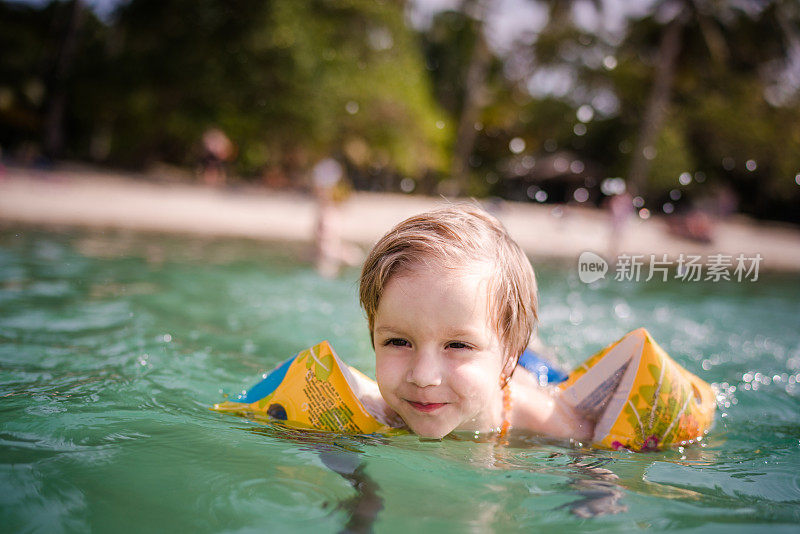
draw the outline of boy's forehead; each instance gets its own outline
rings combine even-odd
[[[473,263],[467,266],[449,267],[439,265],[423,264],[394,273],[385,283],[383,294],[379,300],[377,308],[383,308],[382,304],[388,292],[404,300],[409,298],[416,299],[422,296],[441,294],[447,300],[452,302],[451,297],[460,296],[456,301],[460,307],[473,309],[477,306],[487,318],[496,316],[493,306],[495,302],[491,288],[491,268],[486,264]],[[391,308],[405,311],[404,304],[395,301]]]
[[[465,277],[490,278],[497,268],[493,260],[478,260],[466,257],[462,258],[446,259],[434,257],[432,258],[422,258],[406,263],[395,270],[386,281],[386,283],[396,277],[428,276],[432,274],[441,276],[443,282],[450,281],[456,281]]]

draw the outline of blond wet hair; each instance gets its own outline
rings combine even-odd
[[[422,267],[432,267],[447,270],[469,270],[482,265],[489,265],[489,314],[504,350],[504,362],[515,362],[527,345],[538,321],[536,279],[530,261],[499,220],[478,206],[465,203],[444,206],[409,218],[401,222],[387,233],[375,244],[365,261],[361,273],[359,295],[361,305],[366,312],[371,338],[373,334],[375,317],[384,288],[392,277]]]

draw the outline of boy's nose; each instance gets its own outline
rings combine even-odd
[[[426,349],[421,349],[411,363],[407,376],[407,381],[419,387],[427,387],[440,385],[442,381],[442,373],[440,367],[440,361],[434,350]]]

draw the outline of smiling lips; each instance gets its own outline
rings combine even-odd
[[[434,403],[416,402],[408,400],[406,401],[416,410],[425,413],[431,413],[437,410],[446,405],[446,403]]]

